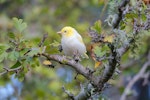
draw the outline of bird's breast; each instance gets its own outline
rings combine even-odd
[[[63,50],[65,54],[71,56],[76,52],[79,52],[77,53],[82,54],[87,51],[86,50],[86,49],[84,44],[79,41],[76,37],[73,37],[69,38],[62,38],[61,43]]]

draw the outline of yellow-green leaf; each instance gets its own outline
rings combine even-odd
[[[92,28],[98,32],[100,34],[102,30],[101,25],[102,24],[101,20],[99,20],[95,22],[93,27]]]
[[[22,19],[19,19],[15,17],[14,19],[13,17],[13,22],[16,29],[21,33],[22,33],[22,32],[27,26],[27,24],[25,22],[24,23]]]

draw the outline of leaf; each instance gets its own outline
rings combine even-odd
[[[27,26],[27,24],[25,22],[24,23],[22,19],[19,19],[15,17],[14,19],[13,17],[13,22],[16,29],[21,33],[22,33],[22,32]]]
[[[29,62],[30,66],[34,68],[35,67],[36,67],[40,66],[39,62],[39,58],[37,57],[27,57],[27,62]]]
[[[13,32],[9,32],[8,35],[9,38],[14,39],[15,39],[15,34]]]
[[[21,57],[28,54],[30,52],[30,48],[25,48],[23,49],[19,52]]]
[[[141,0],[143,1],[143,5],[142,5],[145,11],[145,9],[149,6],[147,6],[150,2],[149,0]]]
[[[120,23],[120,26],[121,30],[125,29],[126,25],[122,20]]]
[[[60,45],[60,43],[55,40],[54,41],[54,42],[49,45],[55,47],[61,46]]]
[[[5,51],[7,50],[8,46],[5,44],[0,44],[0,62],[1,62],[7,57],[7,53]]]
[[[101,25],[101,20],[99,20],[95,22],[93,27],[92,28],[98,32],[100,34],[102,30]]]
[[[142,13],[141,18],[144,22],[145,20],[146,22],[147,18],[145,14],[143,14]]]
[[[132,13],[127,13],[126,16],[128,18],[138,18],[138,14]]]
[[[38,55],[36,54],[40,53],[40,49],[38,48],[32,48],[31,50],[27,55],[31,56]]]
[[[102,48],[98,47],[100,46],[95,46],[94,48],[94,52],[97,56],[101,57],[105,55],[106,51],[102,51]]]
[[[16,68],[20,66],[21,66],[21,64],[18,60],[11,68]]]
[[[2,62],[7,56],[7,52],[6,54],[5,52],[1,54],[0,57],[0,62]]]
[[[99,61],[95,61],[95,66],[94,67],[95,69],[99,67],[99,66],[103,63]]]
[[[93,47],[93,50],[97,57],[102,57],[110,52],[110,51],[109,47],[105,44],[106,45],[101,45],[100,47],[97,45]]]
[[[0,44],[0,54],[4,53],[7,48],[7,45],[4,44]]]
[[[15,51],[13,51],[8,54],[8,58],[13,61],[19,60],[18,59],[20,56],[19,52],[18,52],[14,50]]]
[[[17,77],[18,77],[18,78],[21,83],[24,79],[24,74],[26,73],[21,72],[23,73],[19,73]]]
[[[26,65],[25,67],[24,65],[24,73],[27,73],[29,70],[28,66],[30,65]]]
[[[112,34],[112,35],[107,36],[104,38],[104,42],[107,42],[112,43],[114,39],[115,35]]]
[[[45,60],[44,59],[43,64],[47,66],[47,65],[51,65],[52,64],[49,60]]]

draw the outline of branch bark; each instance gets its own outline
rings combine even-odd
[[[106,67],[102,75],[99,76],[99,83],[102,85],[99,87],[104,87],[103,86],[112,76],[114,72],[117,65],[118,63],[119,65],[120,57],[129,49],[129,45],[128,44],[124,44],[123,46],[118,49],[117,49],[112,45],[110,43],[111,54],[110,56],[114,59],[110,59],[109,62],[108,66]],[[115,28],[113,29],[118,28],[119,24],[121,21],[123,17],[123,12],[122,8],[126,6],[130,1],[131,0],[123,0],[119,6],[118,9],[119,13],[118,14],[119,18],[118,16],[115,23],[114,21],[113,28]],[[99,89],[101,90],[103,88]]]
[[[7,73],[8,72],[16,72],[16,73],[23,68],[21,66],[16,68],[10,69],[5,67],[2,69],[6,70],[1,73],[0,72],[0,76],[1,76]]]
[[[119,6],[118,7],[118,12],[119,10],[118,16],[116,20],[113,24],[113,28],[116,29],[114,28],[118,28],[119,24],[122,19],[124,15],[123,12],[123,8],[131,1],[129,0],[123,0]]]
[[[65,56],[55,55],[50,55],[43,53],[44,54],[39,54],[45,57],[49,60],[52,60],[60,63],[61,64],[67,65],[72,67],[72,68],[76,70],[77,73],[83,75],[87,80],[91,80],[90,81],[93,85],[97,85],[97,83],[98,83],[96,78],[93,74],[92,72],[94,72],[92,70],[87,67],[82,66],[79,62],[77,62],[73,59],[69,59]]]

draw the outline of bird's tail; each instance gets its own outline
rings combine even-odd
[[[88,55],[85,53],[81,56],[84,58],[89,59]]]

